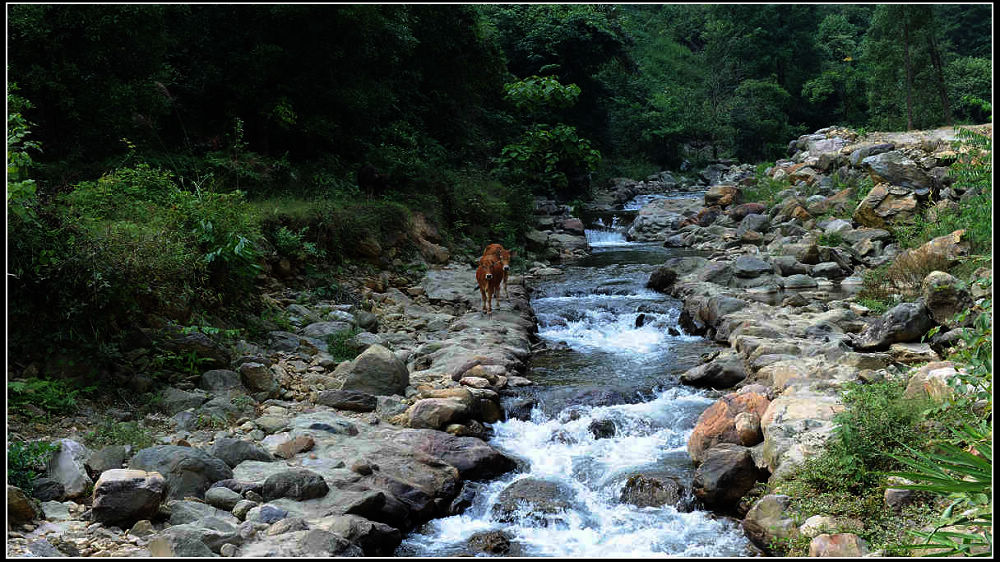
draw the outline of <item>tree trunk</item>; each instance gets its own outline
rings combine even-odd
[[[910,59],[909,22],[904,11],[903,16],[904,38],[904,60],[906,76],[906,95],[907,117],[907,130],[913,130],[912,97],[911,93],[912,87],[912,71]]]
[[[945,83],[943,75],[943,66],[939,51],[937,47],[932,25],[928,30],[928,34],[930,50],[930,57],[935,70],[938,86],[938,91],[941,101],[946,125],[952,125],[952,116]]]

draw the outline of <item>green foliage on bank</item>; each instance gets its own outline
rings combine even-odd
[[[24,442],[12,440],[8,434],[7,447],[7,480],[8,484],[15,486],[29,493],[32,491],[35,480],[46,471],[47,463],[59,449],[58,444],[39,441]]]

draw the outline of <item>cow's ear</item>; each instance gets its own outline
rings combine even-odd
[[[510,253],[510,257],[514,257],[516,254],[517,253],[513,250],[511,250]]]

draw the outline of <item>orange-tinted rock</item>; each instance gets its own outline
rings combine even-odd
[[[837,534],[821,534],[811,540],[809,551],[809,557],[861,557],[868,554],[869,550],[865,541],[853,533],[841,533]]]
[[[706,451],[714,445],[720,443],[728,443],[741,444],[741,438],[736,426],[736,416],[741,413],[751,412],[757,415],[759,419],[763,416],[770,402],[764,395],[751,392],[742,394],[731,393],[724,396],[718,400],[701,414],[688,442],[688,451],[692,459],[697,463],[703,462]]]

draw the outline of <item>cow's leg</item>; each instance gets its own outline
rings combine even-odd
[[[483,313],[487,313],[487,296],[486,289],[485,291],[481,285],[480,289],[482,301],[482,311]]]

